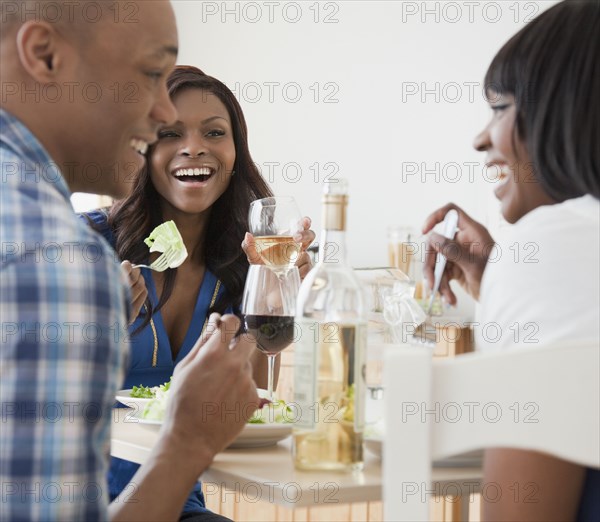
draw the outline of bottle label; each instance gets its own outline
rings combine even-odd
[[[368,329],[366,324],[358,324],[354,326],[356,330],[355,334],[356,336],[354,367],[355,381],[355,409],[356,413],[354,419],[355,432],[363,432],[365,427],[366,393],[366,360],[367,338]]]
[[[365,415],[365,358],[367,329],[364,323],[344,324],[332,322],[322,323],[311,321],[299,321],[301,335],[295,346],[294,369],[295,367],[294,393],[295,405],[298,409],[296,416],[296,428],[307,430],[314,430],[317,423],[349,423],[353,425],[356,432],[363,432]]]
[[[294,347],[294,400],[297,410],[295,427],[301,429],[312,430],[315,426],[315,417],[313,414],[314,406],[317,402],[317,383],[318,377],[317,370],[318,366],[317,361],[318,352],[316,343],[314,341],[314,334],[317,330],[319,326],[317,322],[309,321],[302,321],[298,323],[300,330],[300,335]]]

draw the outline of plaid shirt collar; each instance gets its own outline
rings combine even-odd
[[[29,164],[29,168],[36,171],[44,180],[52,184],[68,203],[72,209],[70,200],[71,192],[63,176],[57,163],[53,161],[47,151],[31,131],[16,117],[4,109],[0,109],[0,143],[10,149],[25,162]]]

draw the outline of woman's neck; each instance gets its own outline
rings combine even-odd
[[[173,220],[175,223],[182,237],[184,243],[188,252],[188,260],[196,264],[204,264],[204,241],[208,225],[210,214],[210,209],[200,214],[188,214],[181,212],[173,211],[173,209],[163,207],[162,212],[163,221]]]

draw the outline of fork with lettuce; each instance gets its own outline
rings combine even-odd
[[[144,241],[149,248],[150,253],[157,252],[162,253],[154,262],[149,265],[138,264],[133,267],[138,268],[142,267],[161,272],[171,268],[175,268],[181,265],[187,257],[188,253],[180,233],[175,225],[174,221],[170,220],[156,227]]]

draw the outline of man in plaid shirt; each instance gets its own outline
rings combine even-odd
[[[1,1],[1,42],[2,106],[0,112],[0,157],[2,180],[0,207],[0,234],[2,245],[0,268],[1,343],[0,348],[0,397],[2,412],[0,428],[0,520],[31,520],[176,519],[191,487],[218,451],[222,450],[242,428],[247,418],[221,420],[221,408],[231,411],[241,405],[259,406],[248,358],[253,346],[246,340],[232,342],[239,323],[235,316],[212,317],[212,332],[180,363],[173,379],[171,403],[161,437],[150,458],[134,478],[126,499],[118,499],[108,508],[105,478],[109,446],[111,408],[127,364],[126,330],[129,301],[127,274],[133,273],[129,263],[124,271],[107,242],[76,218],[69,200],[72,191],[107,194],[118,198],[127,194],[127,174],[143,165],[146,147],[155,140],[158,127],[177,118],[164,81],[176,61],[177,35],[173,13],[169,1],[112,2]],[[209,418],[200,418],[199,396],[210,397],[219,411]]]

